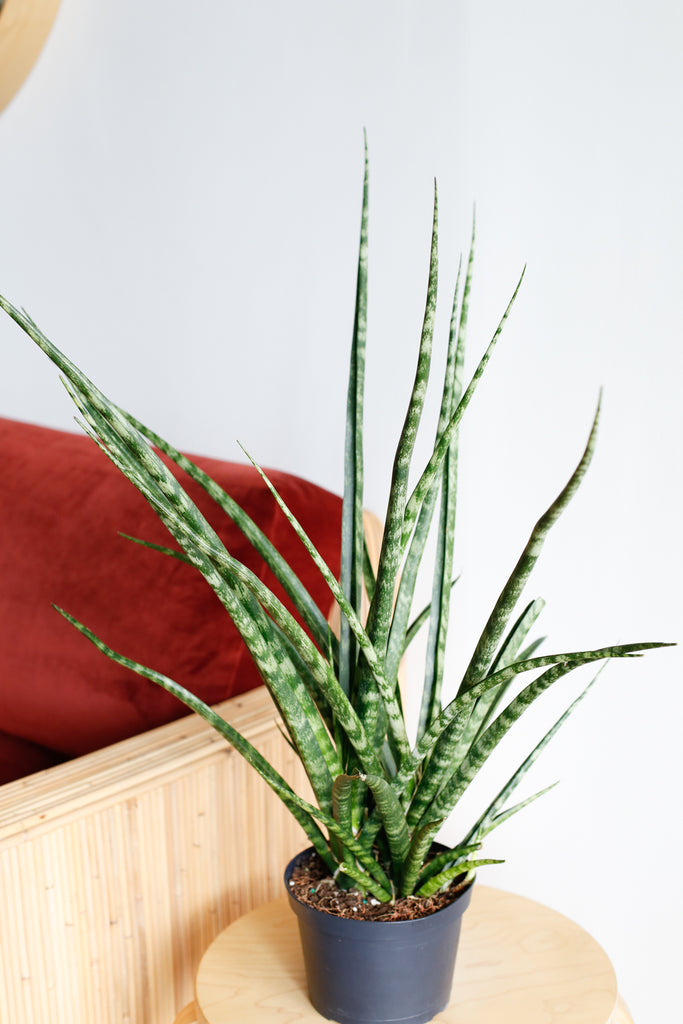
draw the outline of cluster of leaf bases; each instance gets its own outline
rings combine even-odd
[[[659,643],[636,643],[587,651],[534,656],[538,644],[527,639],[544,603],[537,599],[515,615],[520,596],[547,534],[576,491],[589,464],[596,441],[597,411],[583,456],[563,490],[537,522],[488,619],[454,698],[443,707],[441,697],[452,575],[459,426],[511,309],[519,285],[466,389],[462,383],[473,251],[471,247],[462,287],[456,283],[440,412],[432,455],[412,492],[408,490],[409,469],[429,373],[437,290],[437,205],[435,201],[427,297],[414,385],[395,457],[379,563],[375,576],[365,550],[362,515],[362,434],[367,294],[367,234],[368,186],[366,157],[355,315],[348,391],[340,580],[336,579],[262,471],[258,470],[324,577],[341,611],[340,637],[333,636],[326,617],[271,542],[228,494],[180,452],[110,401],[44,334],[27,314],[0,297],[0,305],[59,368],[86,432],[147,500],[178,546],[161,552],[187,561],[202,573],[240,632],[282,719],[288,739],[305,767],[317,804],[302,799],[248,741],[200,699],[169,678],[114,651],[63,609],[60,613],[112,660],[157,683],[199,714],[236,748],[281,798],[337,881],[388,902],[398,895],[427,896],[489,861],[478,857],[484,836],[540,794],[510,806],[510,797],[537,757],[586,693],[575,700],[521,764],[457,846],[428,859],[434,837],[487,758],[528,706],[555,682],[581,665],[632,656]],[[277,577],[298,614],[298,620],[250,570],[233,557],[153,449],[157,448],[202,486],[243,533]],[[397,679],[400,659],[422,624],[429,626],[423,692],[415,744],[409,743]],[[417,573],[438,503],[431,604],[413,619],[410,612]],[[371,600],[365,625],[359,619],[363,586]],[[511,685],[528,672],[534,677],[511,698]]]

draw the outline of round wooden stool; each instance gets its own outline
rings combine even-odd
[[[477,884],[463,924],[450,1005],[434,1019],[434,1024],[544,1024],[561,1020],[563,1024],[634,1024],[619,998],[612,964],[596,941],[575,923],[544,906],[524,898]],[[216,938],[203,957],[196,976],[196,1001],[180,1013],[175,1024],[269,1024],[286,1020],[314,1024],[324,1020],[308,1002],[296,920],[285,898],[263,906],[234,922]]]

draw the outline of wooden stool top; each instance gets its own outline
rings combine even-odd
[[[522,897],[476,884],[470,906],[464,917],[450,1006],[434,1019],[434,1024],[554,1024],[608,1024],[617,1006],[617,984],[611,963],[597,942],[574,922],[542,905]],[[284,898],[261,907],[231,924],[210,946],[199,965],[196,981],[196,1013],[199,1024],[314,1024],[323,1020],[308,1001],[296,919]]]

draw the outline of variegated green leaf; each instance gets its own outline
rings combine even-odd
[[[449,778],[457,766],[454,762],[454,754],[466,729],[475,703],[471,702],[462,708],[462,713],[455,717],[439,736],[431,753],[428,764],[412,797],[407,815],[408,822],[411,827],[423,822],[428,810],[441,787],[445,779]]]
[[[431,602],[424,607],[411,623],[407,630],[404,643],[403,654],[405,652],[420,630],[429,619],[431,610]],[[453,579],[450,584],[451,588],[457,583],[460,578],[459,576]]]
[[[342,774],[335,778],[332,789],[332,812],[335,819],[343,829],[353,834],[353,795],[359,784],[358,777]],[[336,846],[336,839],[332,844],[335,855],[340,863],[344,858],[344,852],[342,846]]]
[[[462,844],[446,850],[431,858],[423,867],[415,884],[418,889],[429,879],[437,875],[457,862],[463,862],[471,854],[481,849],[482,843],[478,842],[467,845]]]
[[[125,539],[129,540],[133,543],[173,558],[179,561],[185,562],[187,564],[192,564],[191,560],[183,552],[139,538],[133,536],[118,530],[118,535]]]
[[[332,652],[329,652],[329,659],[326,664],[317,650],[300,630],[295,620],[288,619],[287,635],[282,631],[281,639],[287,646],[288,653],[296,668],[297,673],[304,682],[330,732],[334,725],[332,711],[328,700],[320,686],[321,672],[328,685],[336,685],[336,679],[331,668]],[[263,607],[272,606],[273,595],[252,572],[229,556],[218,559],[219,565],[233,563],[240,568],[235,573],[254,593],[257,598],[261,595]],[[123,532],[119,531],[120,536],[144,547],[192,565],[192,560],[183,552],[137,538]],[[357,735],[360,722],[356,721],[351,730],[352,735]],[[276,624],[280,616],[276,610],[273,617]],[[370,752],[370,748],[366,747],[365,758]],[[311,659],[315,665],[315,670],[310,667]],[[302,657],[302,649],[309,662]]]
[[[500,825],[529,805],[556,787],[560,783],[557,781],[530,796],[495,816],[480,834],[483,838]]]
[[[514,625],[501,645],[500,649],[492,663],[490,673],[506,667],[514,661],[523,643],[545,606],[545,601],[540,598],[529,603]]]
[[[249,616],[244,614],[254,595],[304,659],[363,765],[377,772],[381,768],[356,712],[342,693],[332,669],[293,617],[258,577],[228,554],[217,536],[205,522],[173,476],[144,443],[137,454],[138,461],[132,471],[129,463],[130,453],[120,445],[120,439],[80,392],[73,389],[72,397],[93,421],[93,429],[107,435],[110,444],[103,449],[132,480],[152,503],[156,512],[181,545],[197,548],[194,561],[233,618],[262,673],[267,672],[267,663],[272,663],[277,644],[263,646],[257,632],[255,648],[253,630],[249,629]],[[143,466],[149,470],[150,475],[159,474],[167,489],[166,497],[148,479],[145,483]],[[327,746],[328,765],[333,774],[337,774],[341,767],[337,755]],[[275,664],[275,675],[271,672],[266,680],[270,685],[279,683],[279,671]],[[272,630],[266,618],[261,617],[263,628],[272,639]],[[292,686],[300,692],[300,680],[289,673]],[[182,516],[168,504],[174,501],[181,506]],[[278,697],[278,704],[284,715],[289,699],[283,705]],[[231,582],[234,593],[229,601],[232,591],[224,589]],[[201,559],[200,555],[208,555],[210,565]],[[250,595],[238,587],[242,584],[250,590]],[[327,740],[321,733],[320,742]],[[314,728],[319,729],[313,716]]]
[[[496,677],[483,680],[470,691],[450,702],[441,712],[435,721],[417,743],[408,758],[404,759],[391,783],[394,790],[399,798],[412,794],[415,784],[420,778],[420,773],[425,771],[423,766],[432,753],[438,741],[456,720],[460,720],[460,728],[464,729],[473,705],[479,696],[490,688],[498,686],[500,682]]]
[[[418,876],[423,866],[425,858],[431,848],[434,837],[443,823],[442,819],[427,824],[413,835],[407,857],[404,863],[400,889],[401,895],[408,896],[413,894]]]
[[[433,576],[429,631],[425,659],[425,674],[417,733],[420,738],[440,712],[447,635],[449,624],[452,570],[453,566],[456,506],[459,432],[455,429],[442,463],[441,502]],[[439,438],[444,432],[462,397],[466,333],[474,256],[475,226],[473,219],[472,235],[468,265],[460,314],[456,316],[456,300],[454,299],[449,342],[449,356],[438,433]]]
[[[351,810],[353,802],[353,794],[362,783],[359,777],[341,774],[334,781],[332,795],[334,817],[346,830],[353,831]]]
[[[471,380],[448,425],[444,431],[406,505],[402,533],[402,548],[406,545],[413,529],[423,503],[432,488],[434,479],[447,452],[454,434],[458,428],[464,413],[476,389],[478,383],[491,357],[518,293],[524,276],[523,271],[510,301],[487,349],[480,361]]]
[[[307,802],[297,795],[249,742],[206,704],[189,691],[164,675],[131,660],[110,648],[90,630],[63,609],[56,608],[75,628],[85,636],[103,653],[112,660],[161,686],[199,714],[233,745],[263,777],[294,813],[293,807],[297,809],[296,815],[316,849],[331,870],[336,870],[330,858],[330,852],[321,833],[311,828],[309,818],[317,819],[332,833],[337,836],[348,849],[379,884],[388,895],[391,891],[391,884],[382,867],[368,855],[366,850],[356,840],[352,834],[343,829],[331,815]]]
[[[397,672],[399,663],[406,645],[406,634],[419,568],[421,564],[435,509],[439,480],[435,479],[434,484],[421,509],[416,528],[410,543],[400,576],[391,622],[386,659],[387,669],[390,674]],[[460,272],[459,268],[454,293],[450,332],[439,419],[437,426],[437,439],[443,431],[460,396],[456,391],[456,364],[461,363],[456,352],[458,340],[457,318]]]
[[[464,842],[477,841],[485,835],[494,827],[494,822],[500,824],[534,799],[548,790],[543,790],[532,798],[517,805],[508,812],[503,811],[504,805],[548,744],[573,712],[583,700],[606,666],[605,662],[582,692],[570,705],[541,739],[489,805],[464,839]]]
[[[363,580],[369,601],[373,599],[376,582],[375,572],[372,564],[366,543],[364,541],[363,550]]]
[[[429,820],[439,817],[447,817],[485,761],[514,723],[541,694],[563,676],[584,664],[604,658],[637,656],[637,652],[665,645],[657,644],[632,644],[618,646],[567,658],[562,663],[554,665],[531,683],[502,711],[482,736],[476,740],[471,750],[451,778],[443,781],[441,790],[428,809],[425,816]],[[511,666],[496,675],[503,675],[515,666]],[[540,663],[546,659],[531,659]]]
[[[391,902],[393,895],[393,890],[389,892],[376,882],[365,872],[359,870],[353,862],[346,860],[339,865],[339,871],[353,880],[361,893],[367,892],[376,897],[380,902],[385,903]]]
[[[126,473],[135,455],[133,480],[143,494],[154,503],[155,511],[221,600],[246,644],[287,725],[321,806],[331,811],[332,778],[341,770],[341,764],[323,722],[302,681],[296,672],[285,647],[280,643],[271,623],[251,592],[244,587],[238,576],[240,565],[228,555],[218,537],[165,466],[144,442],[138,442],[131,428],[126,429],[123,437],[113,429],[106,416],[101,415],[84,393],[72,386],[71,393],[92,429],[103,442],[103,449],[122,472]],[[203,555],[206,547],[224,567],[225,572]]]
[[[265,616],[251,596],[235,589],[236,581],[218,570],[195,549],[187,537],[176,534],[176,538],[183,543],[193,560],[233,618],[240,633],[247,644],[296,745],[297,751],[308,774],[321,807],[330,809],[331,789],[331,778],[339,769],[339,762],[323,723],[288,655],[288,651],[279,644],[272,622]],[[156,510],[164,522],[164,508],[159,506]],[[167,527],[173,532],[173,523],[166,522]],[[100,423],[100,429],[105,431],[107,426]]]
[[[553,665],[559,662],[577,667],[581,664],[602,660],[602,658],[635,656],[638,651],[667,646],[667,644],[653,643],[603,648],[587,652],[573,652],[544,656],[514,663],[475,684],[467,693],[456,696],[442,711],[401,766],[396,776],[392,781],[392,786],[399,797],[407,790],[426,760],[431,756],[436,744],[444,732],[449,729],[456,719],[467,721],[473,704],[489,691],[507,683],[514,675]],[[445,752],[441,764],[451,764]],[[439,774],[442,786],[445,781],[444,775]],[[461,734],[455,732],[456,743]],[[423,769],[423,776],[428,771],[428,767]]]
[[[393,739],[402,756],[407,756],[409,752],[409,744],[404,721],[397,698],[397,682],[389,680],[384,671],[383,664],[358,616],[356,611],[345,596],[334,576],[299,523],[262,469],[254,461],[245,450],[246,455],[257,469],[276,499],[285,516],[293,527],[327,583],[343,615],[347,618],[378,689],[378,695],[384,703]],[[368,733],[370,724],[374,727],[374,718],[371,723],[367,717],[360,716]]]
[[[241,531],[281,585],[318,644],[324,647],[329,631],[327,619],[287,562],[265,534],[233,498],[204,471],[160,436],[124,410],[118,410],[139,433],[169,458],[194,481],[199,484]],[[336,656],[336,638],[334,642]]]
[[[438,283],[438,204],[435,184],[434,207],[427,299],[414,382],[406,416],[395,454],[387,510],[374,592],[367,619],[367,631],[373,645],[380,657],[385,657],[391,623],[394,595],[403,551],[400,539],[408,486],[409,470],[425,399],[430,368]],[[361,662],[357,706],[361,717],[369,730],[377,717],[380,694],[371,673],[371,666]],[[387,669],[390,679],[396,676],[398,661],[395,657],[393,669],[387,661]],[[407,753],[407,747],[398,747],[402,754]],[[391,722],[391,710],[386,708]]]
[[[327,843],[313,816],[320,816],[320,812],[297,795],[286,782],[249,741],[202,700],[165,675],[142,665],[113,650],[89,629],[63,609],[55,606],[57,611],[104,654],[113,661],[162,687],[199,715],[234,747],[268,784],[286,805],[302,827],[318,853],[332,872],[335,868]]]
[[[417,896],[422,897],[427,897],[432,895],[449,885],[454,879],[461,875],[466,875],[480,867],[487,865],[504,863],[504,860],[487,858],[462,862],[432,877],[417,890]]]
[[[410,849],[410,838],[404,812],[393,790],[386,780],[377,776],[361,774],[360,778],[372,793],[380,817],[382,822],[389,846],[392,860],[395,869],[401,869]]]
[[[600,406],[599,401],[585,450],[574,472],[563,489],[536,524],[518,562],[503,589],[485,626],[459,688],[462,693],[486,674],[504,630],[540,553],[547,535],[578,489],[590,464],[596,443]]]
[[[365,165],[355,312],[347,398],[341,548],[341,589],[354,609],[360,609],[363,576],[364,540],[363,517],[363,407],[367,321],[368,202],[368,159],[366,138],[365,143]],[[357,641],[346,618],[342,616],[340,627],[340,647],[339,682],[345,693],[350,696],[358,652]]]

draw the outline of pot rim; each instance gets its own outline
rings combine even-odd
[[[298,913],[297,908],[301,908],[301,912],[319,915],[324,919],[330,919],[336,922],[342,922],[341,927],[352,926],[362,926],[391,927],[397,931],[399,926],[414,928],[456,908],[463,914],[469,904],[476,876],[456,896],[450,903],[428,914],[419,917],[402,920],[370,920],[363,918],[355,918],[343,917],[318,907],[303,902],[293,893],[289,883],[292,871],[299,862],[315,853],[314,847],[310,846],[302,850],[291,859],[285,868],[284,877],[285,888],[294,910]],[[435,842],[434,846],[443,846]],[[461,905],[466,900],[465,907]]]

